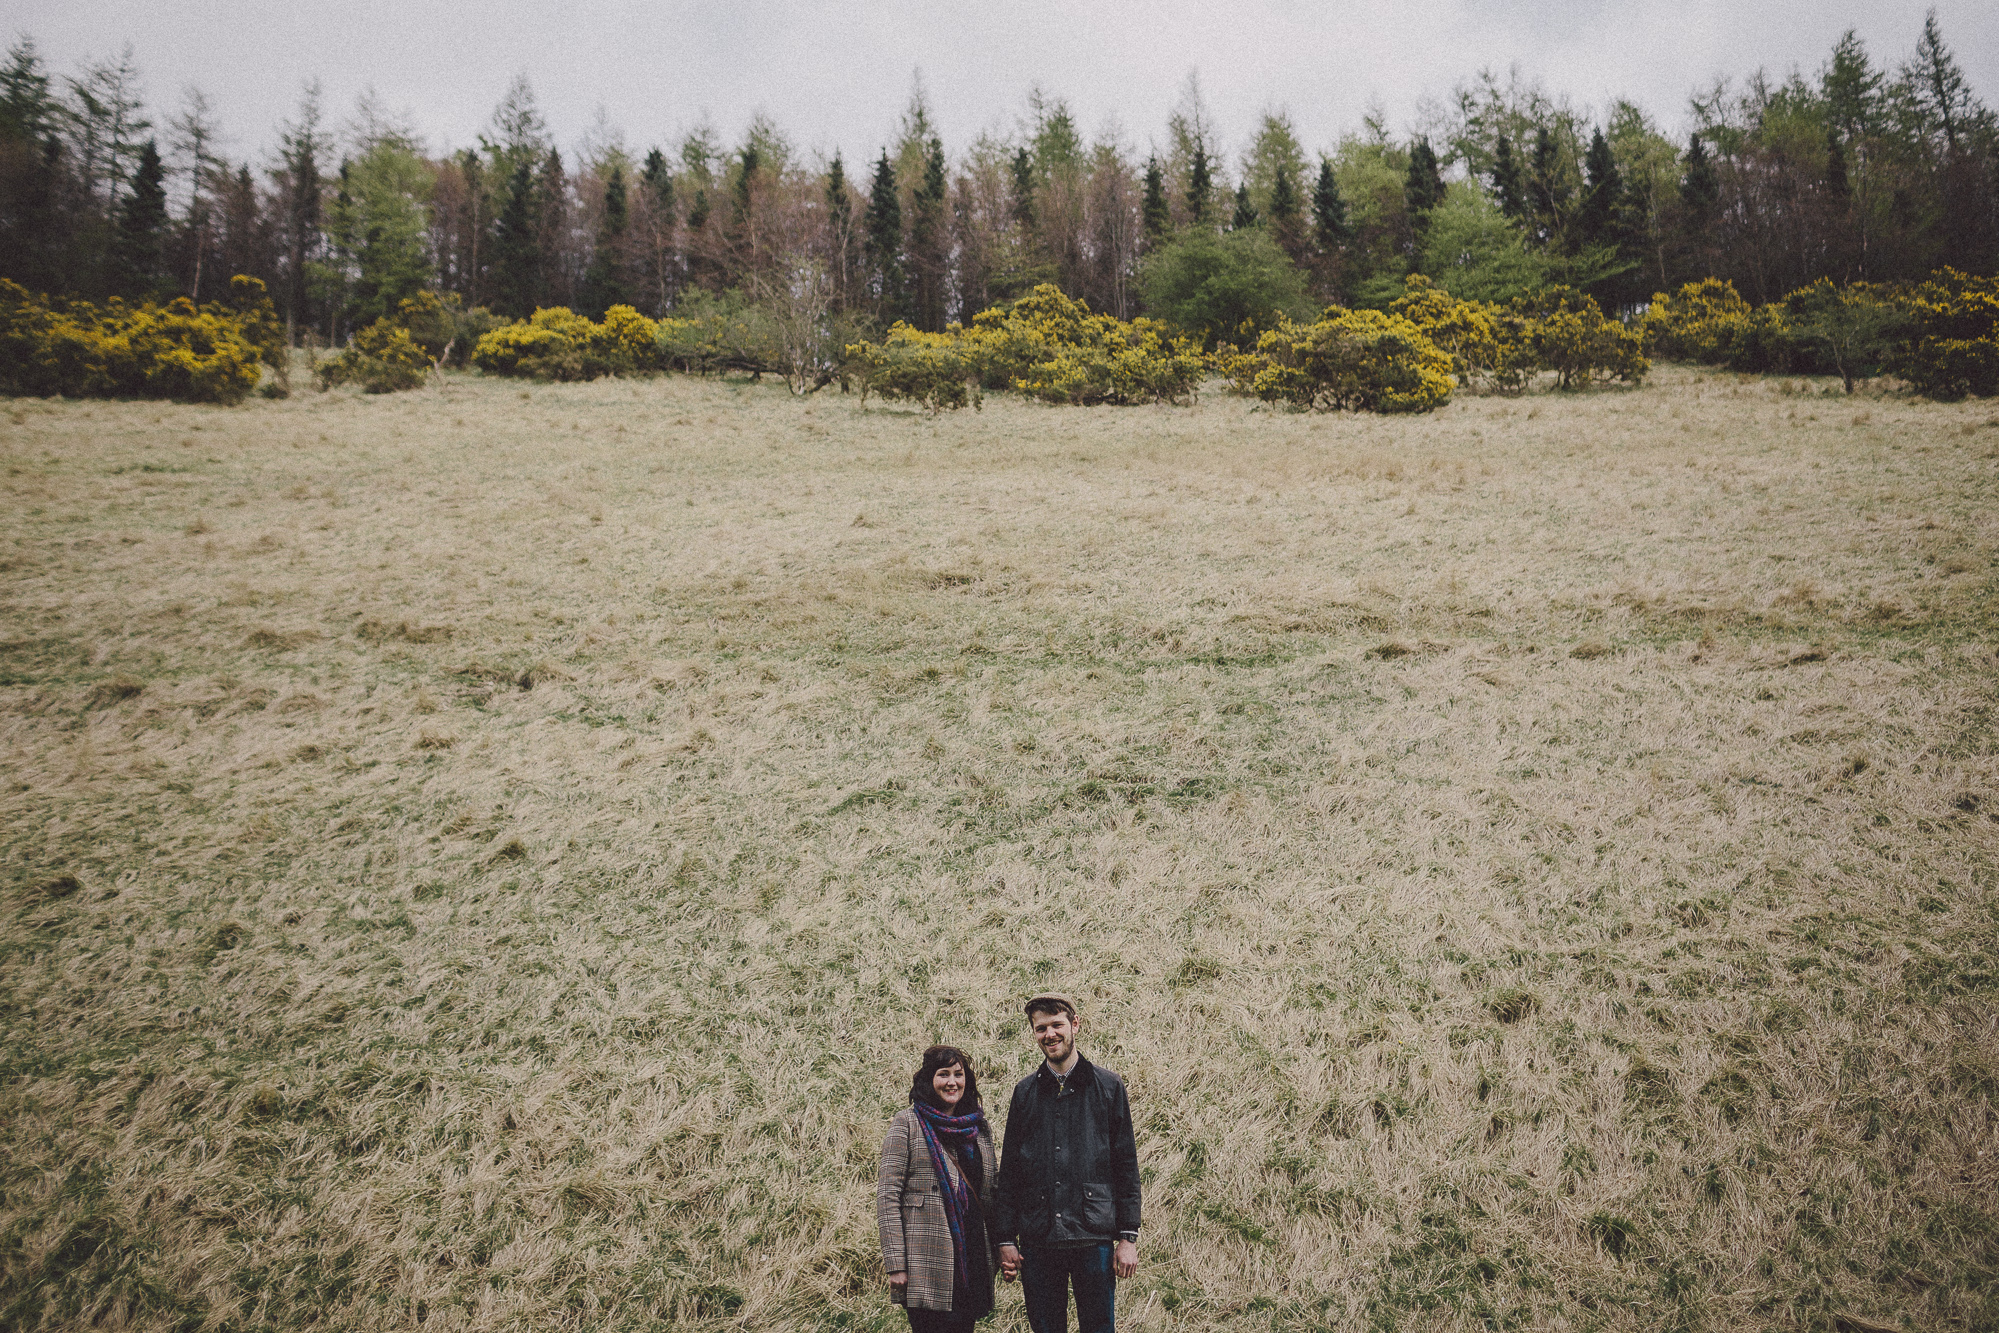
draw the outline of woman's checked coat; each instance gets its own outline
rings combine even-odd
[[[915,1109],[907,1108],[894,1115],[883,1143],[877,1194],[877,1217],[886,1272],[906,1271],[910,1280],[895,1302],[917,1309],[947,1311],[952,1307],[954,1261],[950,1233],[935,1171]],[[989,1129],[982,1128],[979,1135],[980,1180],[976,1182],[981,1214],[990,1212],[998,1159]],[[997,1253],[988,1246],[989,1274],[998,1272]],[[989,1244],[987,1235],[968,1237],[968,1244]]]

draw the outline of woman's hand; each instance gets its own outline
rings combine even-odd
[[[891,1287],[900,1290],[906,1288],[908,1283],[908,1275],[906,1271],[892,1273],[887,1276]]]

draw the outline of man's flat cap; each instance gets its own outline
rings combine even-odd
[[[1078,1011],[1075,1002],[1069,995],[1058,992],[1040,992],[1028,999],[1024,1007],[1024,1013],[1030,1017],[1036,1010],[1047,1011],[1053,1009],[1061,1009],[1074,1018]]]

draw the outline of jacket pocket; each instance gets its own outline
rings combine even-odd
[[[1108,1235],[1116,1230],[1115,1212],[1108,1187],[1100,1184],[1085,1184],[1082,1191],[1081,1223],[1091,1234]]]

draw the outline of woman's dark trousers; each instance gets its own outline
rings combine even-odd
[[[976,1324],[976,1318],[947,1312],[908,1308],[906,1312],[909,1318],[912,1333],[971,1333]]]

